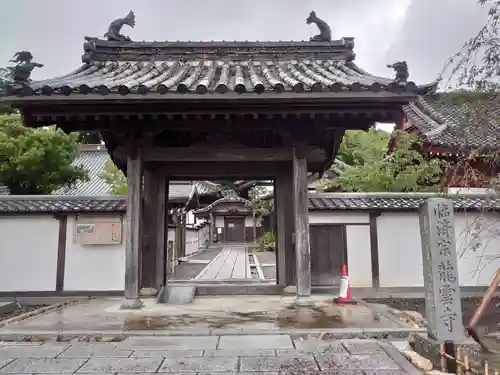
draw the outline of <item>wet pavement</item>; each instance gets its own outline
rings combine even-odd
[[[353,340],[333,341],[292,339],[289,335],[251,336],[199,336],[177,337],[133,337],[117,343],[18,343],[0,344],[0,374],[84,373],[88,374],[97,373],[103,374],[132,373],[212,374],[291,374],[402,375],[416,375],[420,373],[390,344],[371,340]]]
[[[104,331],[178,330],[195,332],[222,329],[240,331],[248,330],[279,331],[290,331],[296,329],[363,329],[396,330],[409,325],[395,319],[391,319],[362,305],[340,306],[332,304],[332,296],[314,295],[315,307],[311,309],[299,309],[294,307],[295,296],[259,296],[197,296],[191,305],[173,305],[159,304],[153,299],[144,299],[144,308],[137,310],[120,310],[121,298],[106,298],[89,300],[9,325],[0,329],[0,335],[6,331],[69,331],[73,330]]]

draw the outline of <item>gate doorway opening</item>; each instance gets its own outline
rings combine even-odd
[[[276,231],[274,205],[274,180],[240,180],[222,181],[212,178],[211,181],[193,181],[193,191],[182,208],[178,208],[169,215],[168,249],[166,256],[167,281],[171,283],[191,284],[196,283],[215,283],[219,286],[238,283],[277,285],[277,266]],[[262,207],[268,208],[263,215]],[[143,272],[149,271],[143,265]],[[174,186],[170,181],[170,189]]]

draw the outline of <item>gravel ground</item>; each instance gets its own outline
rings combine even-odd
[[[258,259],[260,264],[276,264],[276,253],[273,251],[257,251],[259,252],[254,252]]]
[[[189,280],[193,278],[199,274],[206,266],[205,264],[194,264],[183,262],[176,266],[173,274],[168,277],[169,280]]]
[[[276,279],[276,267],[273,267],[268,266],[264,267],[261,267],[265,279]]]
[[[8,312],[0,313],[0,321],[5,320],[22,314],[44,307],[49,305],[25,305],[27,306],[22,306],[12,311]]]
[[[197,254],[196,254],[189,258],[191,260],[211,260],[222,250],[220,249],[209,249],[201,251]]]

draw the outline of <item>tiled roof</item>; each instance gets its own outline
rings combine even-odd
[[[122,196],[94,197],[45,196],[1,196],[0,201],[0,214],[11,213],[47,213],[124,212],[126,208],[126,198]],[[309,210],[313,211],[318,210],[337,210],[341,211],[354,210],[405,211],[416,210],[425,199],[437,196],[433,194],[421,193],[321,193],[309,195]],[[450,195],[449,198],[453,200],[456,209],[473,211],[484,210],[495,210],[500,209],[500,198],[487,195]],[[219,203],[223,200],[227,202],[229,198],[222,198]]]
[[[100,177],[106,164],[110,159],[108,152],[103,146],[101,150],[94,149],[94,151],[81,151],[79,155],[72,164],[77,165],[82,165],[87,170],[89,177],[89,181],[76,183],[76,185],[70,188],[64,187],[53,192],[52,195],[87,196],[107,196],[111,194],[109,185]]]
[[[438,195],[425,193],[324,193],[320,194],[314,194],[309,196],[309,210],[416,210],[424,200]],[[460,210],[493,210],[500,209],[500,198],[489,195],[455,195],[446,196],[453,201],[455,209]]]
[[[446,148],[472,150],[480,147],[484,149],[497,150],[500,146],[500,126],[498,122],[500,115],[500,108],[487,111],[480,115],[487,119],[487,125],[483,119],[475,115],[475,110],[471,104],[454,102],[445,96],[446,94],[420,96],[416,102],[403,106],[407,121],[405,129],[409,130],[413,127],[428,140],[431,145]]]
[[[398,90],[398,86],[392,79],[377,77],[361,73],[353,64],[331,60],[307,60],[263,61],[206,61],[202,60],[188,61],[173,60],[160,62],[137,62],[133,61],[111,62],[96,62],[85,64],[75,72],[60,78],[34,82],[30,86],[31,90],[25,88],[24,95],[85,94],[94,93],[104,95],[114,93],[123,95],[131,93],[142,94],[150,93],[165,94],[170,92],[199,94],[235,92],[241,94],[247,92],[261,93],[270,91],[279,93],[285,91],[297,92],[310,91],[318,92],[325,91],[365,91]],[[407,82],[405,91],[415,91],[416,86]]]
[[[217,200],[209,205],[206,206],[200,209],[194,211],[194,214],[199,214],[208,212],[214,208],[216,206],[223,203],[233,203],[235,202],[247,204],[251,202],[250,201],[246,199],[236,196],[227,196]]]
[[[369,91],[373,93],[387,91],[395,93],[430,91],[436,84],[418,87],[412,82],[397,82],[393,79],[371,75],[354,64],[353,37],[331,42],[120,42],[110,42],[93,38],[86,38],[84,64],[74,71],[62,76],[40,81],[31,82],[29,86],[10,86],[10,93],[22,96],[40,95],[44,96],[94,93],[103,96],[110,94],[181,94],[206,94],[245,93],[318,92]]]
[[[122,196],[92,197],[53,196],[2,196],[0,199],[0,213],[77,213],[90,212],[94,213],[105,212],[124,212],[126,209],[126,198]]]

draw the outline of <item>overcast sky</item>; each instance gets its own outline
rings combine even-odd
[[[311,10],[315,10],[318,16],[328,22],[332,29],[332,36],[335,40],[345,36],[355,37],[356,62],[364,69],[374,74],[392,76],[394,72],[385,65],[401,60],[409,62],[410,80],[420,83],[432,81],[437,77],[446,59],[480,28],[485,19],[485,11],[473,0],[208,0],[42,0],[3,0],[2,7],[4,17],[0,26],[1,43],[0,54],[0,66],[6,66],[16,51],[27,50],[32,52],[36,61],[46,66],[33,72],[32,78],[40,79],[67,73],[80,66],[84,36],[102,37],[112,19],[125,16],[131,8],[136,13],[136,25],[134,29],[124,27],[123,32],[134,40],[162,41],[191,40],[307,40],[318,32],[314,25],[306,25],[305,20]]]

